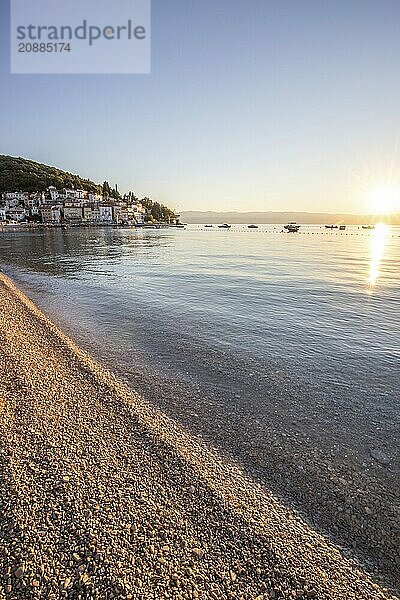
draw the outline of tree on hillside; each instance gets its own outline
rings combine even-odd
[[[113,188],[110,192],[110,196],[115,199],[119,199],[121,196],[118,190],[118,187],[116,183],[114,190]]]
[[[109,198],[111,195],[111,189],[109,184],[108,181],[104,181],[103,183],[102,190],[102,194],[104,198]]]
[[[101,189],[98,185],[91,181],[61,170],[57,168],[34,162],[26,159],[0,155],[0,192],[15,191],[27,191],[25,192],[45,191],[47,187],[53,186],[60,190],[64,187],[72,187],[97,192]]]

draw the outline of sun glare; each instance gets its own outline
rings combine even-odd
[[[369,208],[374,215],[388,215],[400,212],[400,185],[390,184],[382,184],[374,189],[370,194],[369,201]]]
[[[371,246],[370,250],[371,254],[370,259],[370,265],[368,281],[370,291],[372,291],[373,286],[375,286],[380,275],[380,269],[382,261],[384,257],[386,244],[389,231],[389,227],[383,223],[379,223],[376,227],[371,240]]]

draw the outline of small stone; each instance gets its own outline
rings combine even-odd
[[[33,587],[39,587],[40,584],[38,580],[32,580],[31,585]]]
[[[68,476],[63,476],[63,480],[64,482],[68,482],[70,481],[70,477]]]
[[[19,579],[23,577],[24,573],[25,570],[23,566],[19,566],[14,572],[15,577]]]
[[[230,570],[229,573],[231,581],[234,582],[236,581],[237,577],[236,573],[234,571]]]
[[[388,456],[382,450],[374,448],[370,450],[370,454],[373,459],[379,463],[386,466],[390,463],[390,460]]]
[[[201,549],[196,547],[192,549],[192,553],[198,558],[202,558],[204,554],[204,551]]]
[[[71,582],[71,579],[70,578],[66,578],[63,583],[62,586],[62,587],[64,590],[68,588]]]
[[[73,553],[73,556],[72,554],[74,560],[78,562],[82,559],[81,558],[79,554],[75,553]]]

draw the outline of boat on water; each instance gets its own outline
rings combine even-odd
[[[222,224],[217,227],[225,229],[230,229],[231,227],[231,225],[224,223],[226,224]]]
[[[373,225],[366,225],[364,226],[363,224],[362,229],[367,230],[374,230],[375,228],[375,226]]]
[[[285,225],[284,224],[284,229],[288,231],[286,232],[298,232],[301,226],[295,222],[291,222]]]
[[[207,224],[203,226],[206,228],[211,228],[214,226],[211,224]]]
[[[325,225],[325,229],[338,229],[338,226],[336,225]]]
[[[251,224],[247,226],[249,227],[247,228],[252,229],[258,229],[258,226],[253,224]]]
[[[178,223],[174,224],[170,224],[169,227],[173,228],[184,229],[186,225],[186,224],[181,223]]]
[[[1,222],[1,226],[9,227],[14,228],[22,228],[27,227],[30,225],[26,222],[23,222],[12,221],[8,222]]]
[[[345,231],[346,229],[346,225],[340,225],[339,228],[340,231]]]

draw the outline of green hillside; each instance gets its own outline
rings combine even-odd
[[[54,186],[58,189],[67,188],[83,189],[89,191],[101,192],[101,186],[87,179],[83,179],[77,175],[66,172],[60,169],[42,164],[29,160],[23,158],[0,155],[0,192],[11,191],[25,191],[30,192],[39,191],[43,191],[50,186]]]

